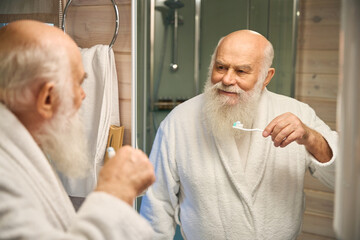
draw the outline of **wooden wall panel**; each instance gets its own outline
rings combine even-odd
[[[335,239],[335,234],[332,227],[328,226],[332,226],[333,218],[326,215],[317,214],[313,213],[306,213],[304,214],[303,225],[303,232],[314,234],[326,237],[333,239]]]
[[[298,99],[303,102],[309,104],[315,111],[320,118],[327,123],[332,123],[336,122],[336,106],[337,102],[336,99],[325,98],[307,97],[299,97]]]
[[[66,31],[78,44],[81,48],[87,48],[97,44],[110,44],[114,34],[115,28],[115,13],[113,8],[111,5],[95,6],[71,6],[68,11],[67,16],[65,21]],[[114,52],[124,52],[131,53],[131,5],[122,5],[119,8],[119,30],[117,38],[113,48]]]
[[[336,111],[338,87],[339,59],[339,36],[340,14],[340,0],[300,0],[300,14],[298,32],[296,75],[296,84],[295,95],[297,99],[308,104],[316,111],[317,115],[329,125],[332,129],[336,130]],[[306,199],[306,204],[305,213],[303,219],[303,233],[297,238],[306,240],[311,239],[317,240],[328,239],[335,239],[335,237],[332,225],[333,219],[334,195],[333,190],[325,186],[319,181],[311,176],[307,170],[304,184]]]
[[[132,81],[131,76],[131,57],[130,53],[121,53],[115,52],[116,65],[116,69],[119,81],[122,82],[131,84]]]
[[[306,24],[303,24],[298,27],[302,33],[301,37],[298,42],[299,48],[304,49],[308,49],[329,50],[336,50],[339,45],[339,38],[334,36],[338,33],[336,28],[333,27],[337,25],[322,25],[314,23],[310,23]]]
[[[59,0],[48,0],[26,1],[27,2],[21,1],[4,0],[0,2],[0,23],[7,23],[18,20],[25,19],[30,19],[40,21],[47,23],[52,23],[56,26],[60,25],[59,24]]]
[[[119,101],[126,100],[131,100],[131,91],[132,91],[131,87],[131,83],[126,83],[120,82],[119,85]]]
[[[316,98],[335,99],[337,98],[338,88],[338,75],[336,74],[309,73],[308,73],[298,73],[296,77],[298,81],[296,83],[296,97],[309,97]]]
[[[332,240],[335,239],[331,237],[327,237],[320,235],[312,234],[303,232],[304,233],[301,233],[299,237],[298,236],[297,240]]]
[[[331,217],[333,217],[334,200],[334,193],[326,192],[315,190],[309,189],[305,189],[306,199],[306,211],[320,214],[325,215]]]
[[[301,7],[300,12],[299,32],[302,34],[298,38],[298,47],[302,49],[332,50],[338,50],[339,44],[338,29],[339,31],[340,17],[340,0],[302,0],[300,3]]]
[[[301,20],[300,24],[305,23],[315,23],[319,25],[340,25],[340,16],[341,0],[300,0],[300,8]],[[333,36],[336,37],[336,35]]]
[[[108,45],[111,41],[113,36],[115,25],[115,15],[113,10],[110,5],[108,6],[71,6],[69,9],[65,20],[66,32],[78,43],[79,47],[86,48],[93,46],[97,44],[103,44]]]
[[[297,56],[297,72],[306,73],[314,73],[333,74],[337,74],[338,72],[339,59],[338,56],[338,51],[334,50],[306,50],[302,49]]]
[[[311,175],[309,171],[307,171],[305,175],[305,180],[304,182],[305,192],[307,189],[320,191],[325,192],[333,193],[335,191],[331,189],[323,184],[318,180],[312,176]]]

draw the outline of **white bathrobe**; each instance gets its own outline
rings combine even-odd
[[[324,122],[320,120],[309,106],[294,99],[269,92],[265,89],[262,94],[253,127],[263,129],[277,116],[286,112],[291,112],[298,116],[305,124],[321,133],[329,144],[333,152],[333,158],[325,164],[320,163],[307,152],[304,146],[294,142],[284,148],[275,148],[270,137],[264,138],[260,132],[249,133],[249,148],[245,172],[241,164],[236,168],[232,167],[234,160],[241,161],[237,145],[233,137],[217,139],[210,133],[203,113],[204,95],[199,95],[175,108],[160,125],[150,157],[154,165],[157,179],[154,185],[150,187],[142,202],[141,214],[150,221],[157,234],[156,239],[171,239],[174,234],[175,221],[180,224],[183,236],[187,239],[199,240],[220,239],[295,239],[301,230],[302,216],[304,209],[304,198],[303,185],[305,171],[309,168],[313,175],[329,186],[334,187],[335,160],[337,153],[337,133],[332,131]]]
[[[0,127],[0,239],[32,239],[36,240],[77,239],[92,239],[96,240],[115,239],[151,239],[153,231],[145,219],[138,215],[131,206],[112,196],[103,192],[94,192],[89,195],[77,214],[74,209],[59,179],[46,158],[30,134],[18,120],[4,105],[0,103],[0,114],[1,118]]]

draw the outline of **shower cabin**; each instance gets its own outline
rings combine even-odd
[[[276,69],[276,74],[268,88],[272,91],[290,96],[294,96],[294,90],[296,42],[296,25],[298,13],[298,0],[225,0],[221,1],[213,0],[138,0],[134,3],[133,12],[133,45],[133,59],[136,63],[133,69],[133,106],[136,110],[133,118],[132,143],[149,155],[155,135],[161,122],[172,109],[183,102],[201,93],[208,76],[208,70],[211,56],[220,38],[235,30],[250,29],[259,32],[270,40],[274,46],[275,56],[273,65]]]

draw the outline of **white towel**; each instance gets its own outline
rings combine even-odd
[[[70,196],[81,197],[86,197],[95,187],[97,180],[97,174],[103,163],[110,125],[120,125],[118,95],[118,85],[113,50],[106,45],[97,45],[90,48],[84,49],[80,49],[82,56],[83,65],[88,77],[84,82],[82,86],[86,94],[86,97],[83,102],[80,110],[84,121],[86,133],[88,141],[88,146],[90,159],[93,161],[94,173],[83,179],[70,179],[60,174],[61,179],[67,192]]]

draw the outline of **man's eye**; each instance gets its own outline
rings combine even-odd
[[[237,70],[237,73],[246,73],[242,70]]]
[[[221,70],[225,69],[224,66],[217,66],[218,69]]]

